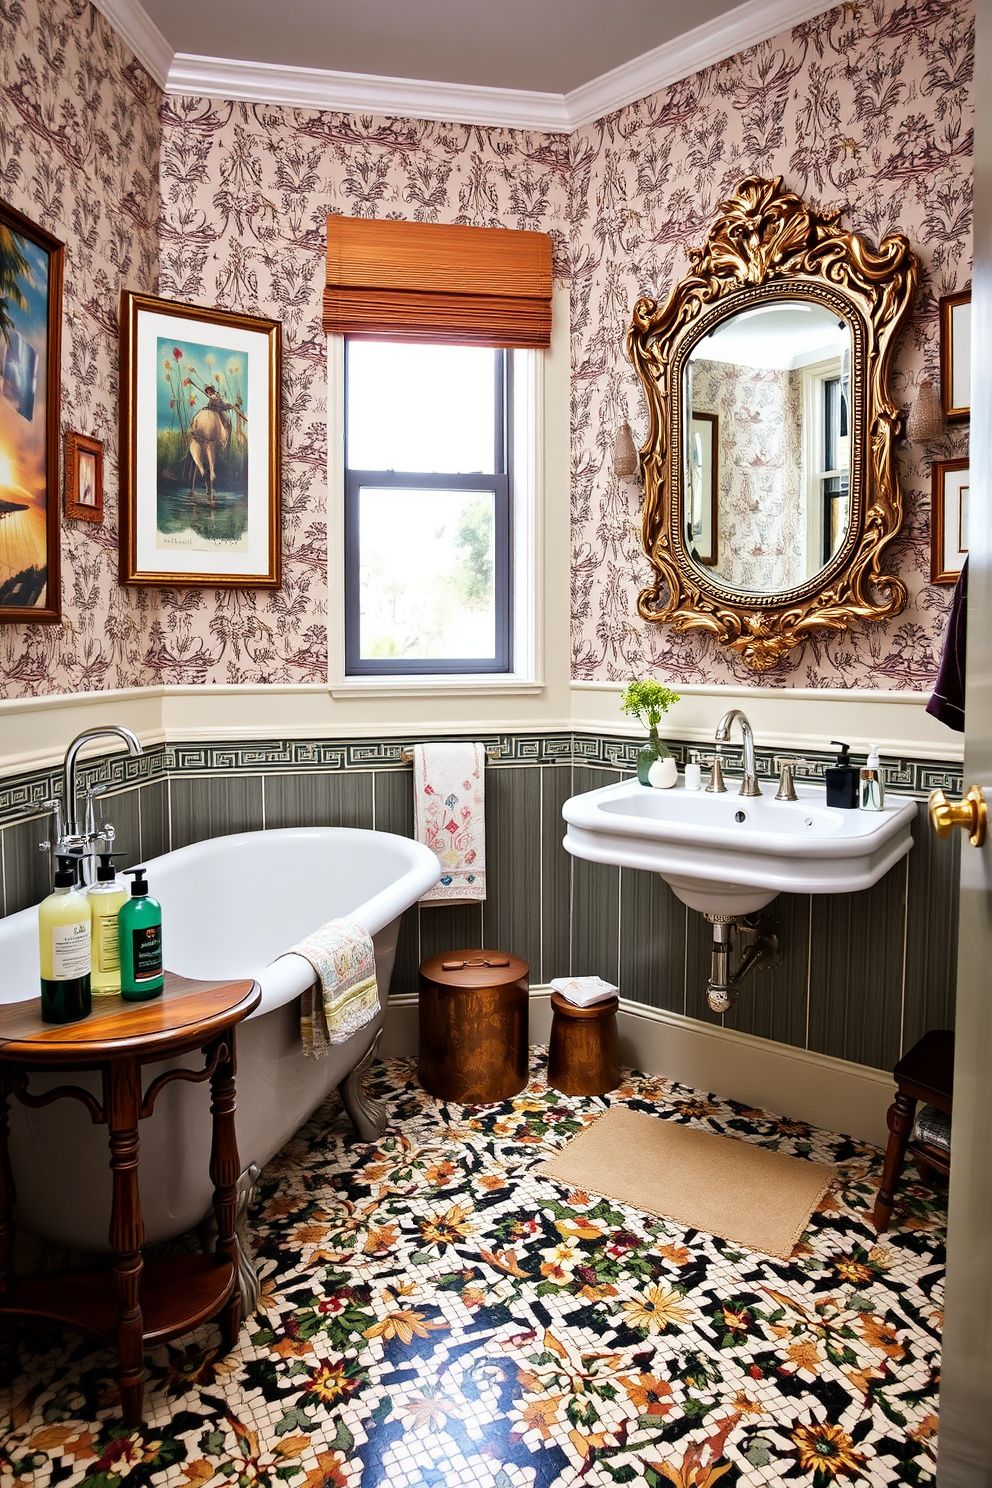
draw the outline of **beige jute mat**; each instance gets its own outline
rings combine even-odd
[[[568,1143],[556,1156],[536,1169],[538,1173],[694,1229],[705,1231],[748,1249],[788,1260],[816,1205],[835,1177],[832,1168],[619,1106],[610,1109]]]

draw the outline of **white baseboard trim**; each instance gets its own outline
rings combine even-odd
[[[622,999],[618,1019],[622,1064],[706,1091],[882,1146],[887,1140],[886,1113],[894,1092],[892,1077],[885,1072],[703,1022]],[[380,1052],[381,1057],[415,1057],[418,1047],[417,995],[404,994],[388,1000]],[[551,1026],[550,988],[531,987],[530,1038],[533,1044],[547,1044]]]

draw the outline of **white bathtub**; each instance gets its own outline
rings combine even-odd
[[[194,978],[256,978],[263,992],[259,1008],[237,1028],[237,1130],[241,1168],[266,1163],[331,1091],[354,1071],[375,1040],[383,1014],[320,1062],[303,1058],[299,1035],[299,994],[314,981],[312,969],[304,958],[283,953],[330,918],[351,915],[373,935],[381,1001],[387,996],[401,914],[436,882],[440,872],[433,852],[410,839],[382,832],[330,827],[249,832],[206,840],[148,861],[149,889],[163,906],[163,946],[166,969]],[[93,1125],[83,1105],[70,1099],[33,1111],[14,1100],[11,1111],[11,1150],[17,1194],[15,1221],[30,1234],[80,1250],[106,1250],[111,1197],[106,1128]],[[178,1235],[199,1222],[211,1205],[209,1087],[177,1082],[163,1090],[151,1118],[140,1123],[140,1189],[148,1244]],[[36,907],[0,920],[0,1002],[37,997],[40,982]],[[28,1089],[35,1093],[66,1081],[66,1074],[32,1077]],[[73,1075],[71,1080],[99,1092],[99,1076]],[[201,1057],[193,1055],[172,1063],[197,1068]],[[145,1086],[165,1066],[145,1066]]]

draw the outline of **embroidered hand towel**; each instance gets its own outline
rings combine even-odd
[[[421,898],[420,903],[467,903],[485,900],[485,806],[484,789],[485,749],[482,743],[455,743],[446,742],[414,746],[415,837],[434,851],[441,867],[441,880]]]
[[[315,1059],[325,1057],[332,1045],[342,1043],[374,1019],[380,1008],[372,939],[361,925],[347,917],[330,921],[290,949],[291,953],[303,956],[313,967],[318,981],[301,996],[301,1038],[305,1056]]]
[[[569,1002],[578,1007],[584,1008],[609,999],[616,995],[619,990],[617,986],[596,976],[557,978],[551,980],[550,986]]]

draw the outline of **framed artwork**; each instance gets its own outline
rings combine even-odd
[[[952,584],[956,582],[968,552],[969,537],[968,532],[970,483],[968,458],[933,462],[932,469],[931,535],[931,582],[937,584]]]
[[[60,618],[60,527],[59,514],[60,356],[63,244],[14,209],[0,201],[0,622],[57,622]]]
[[[695,561],[705,566],[713,566],[717,563],[718,541],[718,517],[719,415],[711,413],[693,412],[691,417],[689,447],[690,481],[690,509],[686,515],[686,546]]]
[[[72,431],[67,431],[65,437],[65,517],[97,522],[103,522],[103,443],[97,439]]]
[[[940,358],[942,401],[945,418],[952,422],[969,419],[971,403],[971,291],[956,294],[942,297],[940,301]]]
[[[120,474],[120,582],[148,586],[280,587],[280,326],[278,321],[191,306],[125,291],[122,295],[120,326],[121,387]]]

